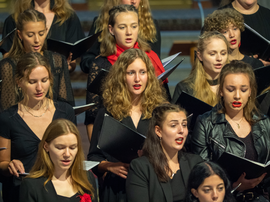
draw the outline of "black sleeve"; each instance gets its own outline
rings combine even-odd
[[[8,18],[7,17],[4,23],[2,34],[2,39],[15,28],[16,28],[16,25],[14,20],[12,16],[11,14]],[[3,55],[4,54],[8,52],[9,52],[10,49],[13,43],[14,34],[13,34],[6,40],[5,41],[0,48],[0,53],[1,51]]]
[[[21,184],[20,187],[20,191],[19,202],[26,202],[24,201],[31,202],[38,202],[38,200],[35,186],[34,185],[29,179],[24,179]]]
[[[171,103],[175,104],[183,90],[182,87],[181,82],[180,82],[176,85],[172,100],[171,99]]]
[[[70,120],[72,122],[76,125],[77,125],[76,122],[76,118],[75,113],[73,108],[70,104],[66,103],[65,102],[66,106],[66,112],[67,116],[66,119]]]
[[[160,31],[158,23],[158,21],[154,19],[154,22],[156,30],[156,39],[158,40],[153,43],[149,42],[150,45],[152,50],[157,54],[160,59],[161,47],[161,38]]]
[[[66,34],[66,41],[72,43],[74,43],[79,40],[85,37],[81,24],[81,23],[76,13],[74,12],[71,16],[67,21],[68,21],[68,28]]]
[[[94,60],[100,53],[100,45],[101,43],[96,40],[92,46],[86,53],[82,55],[80,65],[81,69],[84,73],[88,73],[90,68],[91,68],[91,64]],[[95,22],[97,18],[98,17],[95,17],[89,33],[89,36],[94,34],[96,29]]]

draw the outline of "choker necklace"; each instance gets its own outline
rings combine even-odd
[[[207,78],[207,81],[211,87],[212,86],[218,85],[218,79],[212,80],[208,80]]]
[[[31,115],[34,117],[37,117],[38,118],[43,116],[47,111],[49,107],[49,103],[47,99],[47,105],[45,110],[43,114],[39,115],[35,115],[29,111],[25,105],[23,105],[25,110]],[[42,102],[42,104],[43,104],[43,103]]]

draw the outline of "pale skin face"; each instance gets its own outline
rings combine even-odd
[[[115,18],[115,23],[113,27],[109,24],[109,31],[115,38],[117,45],[121,47],[122,49],[126,50],[130,48],[133,48],[135,43],[136,43],[138,36],[139,26],[138,21],[138,17],[137,13],[133,12],[123,12],[118,14]]]
[[[67,133],[69,134],[59,136],[49,143],[45,142],[44,147],[44,148],[49,154],[51,160],[54,165],[56,174],[57,172],[67,172],[72,165],[74,161],[78,151],[78,143],[76,135],[72,133]]]
[[[23,30],[18,30],[18,35],[23,44],[25,52],[27,53],[32,52],[41,52],[42,47],[43,47],[46,36],[47,31],[46,26],[44,23],[45,22],[39,21],[41,22],[26,22],[23,26]]]
[[[251,90],[250,83],[248,75],[241,73],[237,73],[239,74],[229,74],[225,77],[224,82],[222,89],[222,92],[220,92],[220,95],[223,96],[224,103],[226,111],[232,111],[236,112],[243,111],[244,108],[251,94]]]
[[[239,28],[234,25],[230,23],[226,29],[222,30],[221,31],[221,32],[226,38],[229,43],[230,47],[232,50],[239,49],[239,44],[241,40],[241,32]]]
[[[183,147],[187,137],[188,133],[187,123],[187,119],[185,113],[181,111],[179,112],[170,112],[168,113],[164,122],[162,126],[162,128],[158,126],[155,126],[155,131],[157,135],[161,138],[161,144],[163,148],[164,152],[168,154],[173,153],[180,151]]]
[[[133,100],[137,98],[137,97],[141,97],[141,95],[144,91],[147,85],[148,76],[147,71],[146,64],[139,58],[138,58],[134,60],[134,62],[129,65],[126,71],[126,83],[128,90],[130,93]]]
[[[204,69],[206,73],[207,78],[212,80],[217,79],[224,65],[226,64],[228,55],[227,50],[227,46],[225,42],[221,39],[217,38],[213,38],[206,42],[205,41],[206,45],[205,49],[202,53],[198,52],[197,55],[200,61],[202,61]]]
[[[29,79],[25,77],[18,82],[18,87],[21,87],[23,92],[28,95],[29,99],[29,103],[33,102],[37,102],[43,100],[47,94],[48,91],[50,86],[49,74],[47,70],[44,66],[38,66],[34,68],[29,75]]]
[[[121,3],[124,4],[133,5],[137,10],[139,6],[141,0],[121,0]]]
[[[223,201],[225,194],[225,186],[223,181],[219,176],[215,174],[216,175],[212,175],[206,178],[203,182],[198,188],[197,190],[193,188],[192,189],[191,191],[195,197],[199,199],[200,202],[223,202]]]

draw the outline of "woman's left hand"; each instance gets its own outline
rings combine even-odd
[[[267,173],[262,174],[260,177],[252,179],[246,179],[245,176],[246,178],[246,173],[243,173],[236,182],[233,183],[233,188],[240,184],[241,182],[241,187],[240,185],[237,189],[237,191],[242,191],[254,188],[256,186],[263,180]]]
[[[267,61],[263,60],[257,57],[259,56],[257,55],[253,55],[253,58],[255,58],[260,60],[264,65],[265,66],[266,66],[270,65],[270,61]],[[270,58],[268,59],[270,60]]]
[[[68,58],[67,57],[67,61],[69,72],[73,72],[75,70],[76,66],[76,60],[71,61],[73,53],[70,52],[70,54]]]

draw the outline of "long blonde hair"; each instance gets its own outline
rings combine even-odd
[[[70,5],[67,0],[52,0],[54,1],[49,1],[55,3],[52,5],[50,5],[51,11],[52,11],[56,14],[57,18],[57,19],[56,23],[60,22],[60,25],[62,25],[70,16],[74,14],[74,11]],[[14,6],[14,10],[13,17],[16,23],[17,23],[18,18],[19,14],[28,9],[34,9],[34,0],[15,0]]]
[[[194,94],[192,95],[212,106],[216,105],[217,103],[217,94],[212,91],[208,82],[207,83],[206,74],[202,62],[200,61],[198,57],[197,57],[191,71],[190,75],[184,80],[182,81],[188,84],[191,89],[192,87]],[[220,33],[216,31],[212,31],[210,32],[206,32],[202,35],[199,37],[198,46],[197,45],[198,52],[202,54],[205,50],[208,43],[211,39],[220,39],[224,41],[227,47],[227,55],[229,52],[229,46],[227,41],[225,37]]]
[[[19,14],[16,23],[16,27],[17,29],[13,39],[13,43],[11,48],[8,54],[8,57],[15,57],[13,58],[21,57],[25,52],[23,44],[23,40],[22,42],[18,35],[18,31],[22,32],[26,23],[33,22],[42,22],[44,23],[44,27],[46,27],[46,18],[44,14],[33,9],[28,9]],[[41,51],[42,52],[47,49],[46,41],[45,39]]]
[[[83,170],[84,153],[83,152],[81,138],[78,130],[76,126],[71,121],[64,119],[58,119],[51,122],[51,123],[46,130],[42,139],[40,143],[37,156],[36,161],[33,167],[30,172],[29,178],[35,178],[44,177],[48,179],[44,182],[44,186],[52,179],[55,167],[52,161],[51,161],[49,153],[46,152],[44,148],[45,142],[49,144],[55,139],[60,136],[65,135],[72,133],[77,137],[77,142],[78,142],[77,146],[78,150],[75,158],[73,163],[69,169],[71,179],[73,188],[78,191],[81,196],[86,192],[90,193],[94,198],[94,189],[88,180],[87,175],[87,171]]]
[[[109,31],[108,26],[107,27],[103,32],[105,37],[100,46],[100,51],[101,55],[106,57],[107,56],[111,55],[116,54],[117,50],[116,45],[116,41]],[[133,5],[120,5],[112,8],[109,12],[109,18],[108,25],[111,25],[113,28],[114,26],[116,17],[120,14],[118,13],[127,12],[133,12],[137,14],[135,15],[138,15],[137,11]],[[141,39],[139,35],[138,36],[137,41],[139,46],[141,50],[149,52],[151,51],[151,49],[148,43],[142,39]]]
[[[105,107],[112,115],[115,119],[120,120],[130,115],[130,111],[132,107],[131,98],[126,82],[126,70],[130,64],[139,58],[146,64],[148,78],[146,88],[142,94],[141,101],[141,110],[144,116],[143,119],[151,118],[152,114],[151,114],[155,107],[160,104],[166,102],[165,96],[166,98],[165,92],[160,83],[155,75],[155,71],[149,58],[146,53],[138,49],[128,49],[121,54],[110,70],[108,77],[105,79],[105,83],[103,85],[103,103]]]
[[[154,42],[157,40],[156,37],[156,33],[157,33],[155,25],[152,16],[148,0],[141,0],[139,6],[138,10],[140,25],[139,30],[139,34],[144,40]],[[115,6],[117,6],[121,4],[121,0],[104,0],[104,3],[101,9],[101,11],[95,23],[96,29],[95,31],[96,33],[103,30],[103,31],[99,37],[99,42],[102,42],[106,37],[104,30],[108,29],[109,14],[109,10],[113,8]]]

